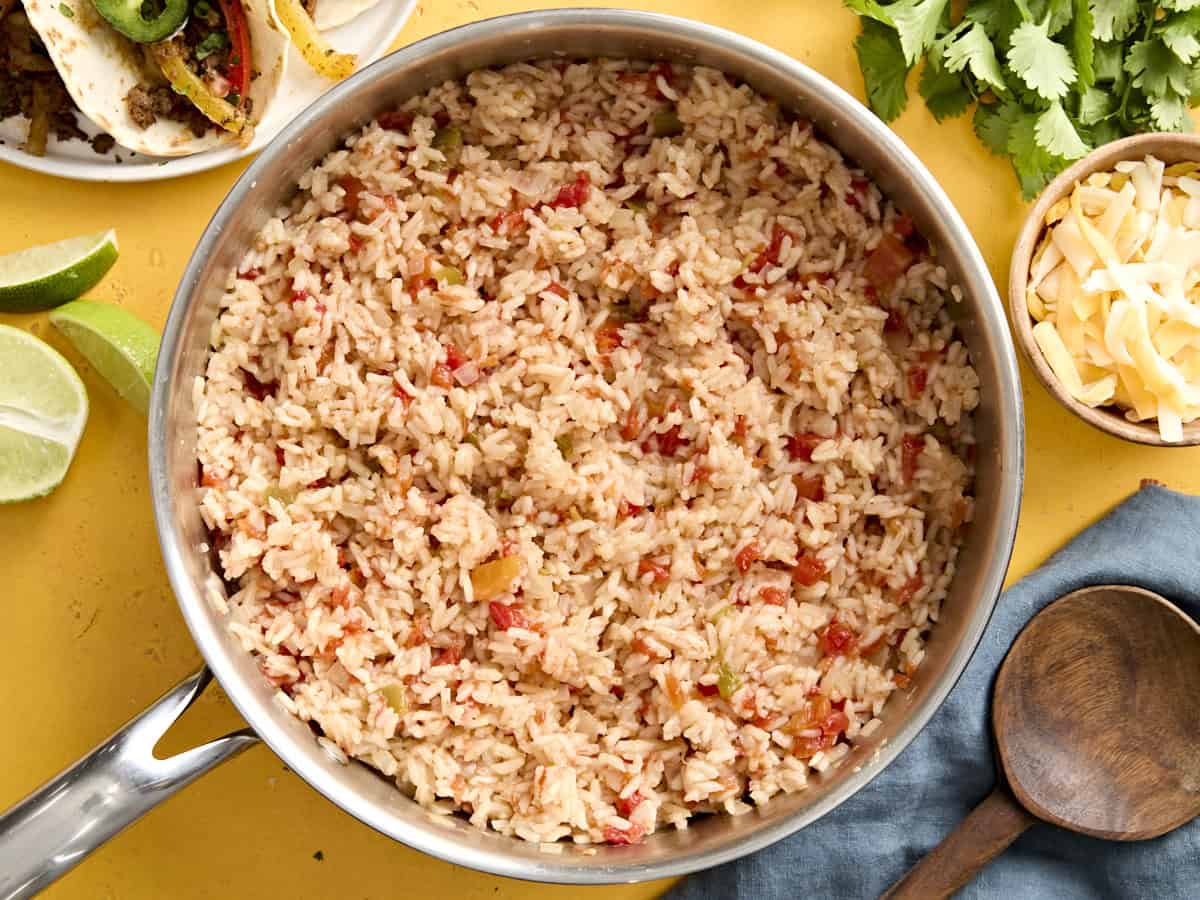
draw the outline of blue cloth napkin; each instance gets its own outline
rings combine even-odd
[[[785,840],[747,858],[690,877],[668,893],[667,900],[793,900],[807,898],[875,898],[952,830],[995,785],[990,729],[990,703],[993,678],[1015,637],[1035,613],[1057,597],[1088,585],[1112,583],[1137,585],[1161,594],[1200,620],[1200,497],[1185,496],[1157,486],[1144,487],[1053,556],[1042,567],[1005,592],[979,646],[958,684],[926,728],[880,776],[831,813]],[[957,895],[964,898],[1149,898],[1165,900],[1200,897],[1200,818],[1160,839],[1131,843],[1107,842],[1039,824],[1030,829]]]

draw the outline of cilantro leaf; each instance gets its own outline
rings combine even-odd
[[[960,72],[966,67],[982,83],[987,85],[997,92],[1003,94],[1007,92],[1004,76],[991,41],[982,25],[976,23],[944,47],[944,68],[951,72]]]
[[[1182,95],[1188,95],[1190,84],[1189,67],[1158,39],[1151,39],[1134,43],[1125,59],[1125,69],[1133,78],[1133,85],[1142,89],[1150,96],[1160,96],[1172,91]]]
[[[1045,21],[1049,35],[1053,36],[1062,30],[1071,21],[1073,13],[1072,8],[1073,0],[1025,0],[1031,16],[1034,21]]]
[[[908,70],[898,37],[894,30],[871,20],[864,20],[862,32],[855,42],[855,48],[863,78],[866,95],[871,108],[882,120],[890,122],[904,111],[908,99],[905,84]]]
[[[1008,155],[1008,141],[1012,126],[1020,112],[1020,106],[1014,102],[989,105],[981,104],[977,106],[973,121],[974,130],[984,145],[995,155],[1004,156]]]
[[[967,5],[964,15],[964,20],[982,25],[989,36],[997,46],[1003,50],[1007,50],[1012,32],[1023,20],[1014,0],[976,0]]]
[[[1081,124],[1088,126],[1094,125],[1104,119],[1117,109],[1117,96],[1114,92],[1093,87],[1084,91],[1079,97],[1078,117]]]
[[[898,33],[905,60],[909,67],[914,66],[920,57],[935,41],[938,27],[950,0],[900,0],[885,8]]]
[[[1172,92],[1164,95],[1155,97],[1150,100],[1150,118],[1156,128],[1165,131],[1188,132],[1193,129],[1193,124],[1188,108],[1186,98]]]
[[[1200,41],[1197,36],[1200,35],[1200,7],[1193,10],[1171,16],[1162,22],[1156,30],[1164,45],[1170,49],[1183,63],[1191,63],[1200,53]]]
[[[1007,139],[1007,152],[1012,156],[1012,163],[1025,198],[1030,199],[1036,196],[1067,162],[1044,149],[1037,140],[1036,133],[1039,115],[1033,112],[1019,111],[1009,127]]]
[[[1087,153],[1090,148],[1079,136],[1074,126],[1060,102],[1056,101],[1038,116],[1035,127],[1035,138],[1039,146],[1054,156],[1069,160],[1080,158]]]
[[[944,68],[932,54],[926,57],[919,81],[919,90],[930,111],[939,122],[946,118],[958,116],[964,112],[972,99],[970,92],[963,85],[961,76]]]
[[[1093,35],[1097,40],[1104,41],[1118,40],[1123,38],[1131,31],[1137,20],[1139,13],[1138,0],[1091,0],[1090,4],[1094,17]]]
[[[875,0],[843,0],[844,5],[852,11],[864,17],[889,25],[893,24],[887,9]]]
[[[1055,101],[1066,95],[1072,83],[1076,82],[1076,71],[1069,54],[1064,46],[1052,40],[1047,33],[1045,23],[1038,25],[1026,21],[1013,32],[1011,46],[1008,56],[1009,66],[1029,88],[1046,100]]]
[[[1090,140],[1093,146],[1101,146],[1126,136],[1127,132],[1123,129],[1121,124],[1114,118],[1107,118],[1089,129]]]
[[[1094,60],[1095,47],[1092,32],[1094,22],[1088,0],[1073,0],[1074,17],[1072,22],[1071,39],[1071,49],[1078,75],[1076,91],[1085,90],[1095,83],[1096,75]]]
[[[1100,83],[1114,82],[1119,83],[1123,81],[1125,77],[1123,66],[1123,48],[1120,43],[1110,43],[1095,44],[1094,54],[1095,82]]]

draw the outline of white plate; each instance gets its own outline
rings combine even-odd
[[[233,144],[184,157],[162,158],[143,155],[118,146],[108,154],[96,154],[88,143],[76,140],[60,142],[51,136],[45,157],[30,156],[19,149],[27,127],[24,119],[12,118],[0,121],[0,160],[28,169],[75,180],[113,182],[133,182],[165,179],[205,171],[245,157],[260,150],[297,114],[334,84],[311,70],[292,46],[286,77],[264,120],[256,126],[254,140],[248,148]],[[385,54],[416,5],[416,0],[381,0],[376,5],[345,25],[326,33],[332,44],[340,50],[357,53],[360,69]],[[96,127],[79,114],[80,125],[89,135],[97,133]]]

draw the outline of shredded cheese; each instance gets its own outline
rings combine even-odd
[[[1073,398],[1091,407],[1118,405],[1130,421],[1156,420],[1164,442],[1181,442],[1183,425],[1200,418],[1200,176],[1200,163],[1179,163],[1169,166],[1152,156],[1143,160],[1118,162],[1115,172],[1094,174],[1046,214],[1046,231],[1033,258],[1026,296],[1035,341],[1053,372]]]

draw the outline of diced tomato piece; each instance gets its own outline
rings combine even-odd
[[[827,572],[825,564],[817,557],[808,553],[803,553],[798,556],[797,561],[791,572],[792,581],[802,586],[810,587],[818,583]]]
[[[801,460],[807,462],[811,461],[813,452],[817,445],[825,439],[821,436],[814,433],[807,432],[789,436],[786,440],[788,455],[792,461]]]
[[[769,243],[748,266],[749,272],[758,273],[769,264],[779,265],[783,242],[785,237],[791,237],[794,244],[797,238],[793,233],[784,229],[777,223],[773,225],[771,238]]]
[[[590,177],[586,171],[579,171],[576,176],[575,181],[561,187],[556,197],[549,205],[553,208],[577,208],[585,204],[590,195],[591,186]]]
[[[670,572],[669,568],[653,560],[647,559],[639,560],[638,571],[639,578],[648,574],[651,575],[651,584],[658,585],[666,584],[670,579]]]
[[[761,589],[759,593],[760,597],[765,604],[770,605],[785,606],[787,601],[788,593],[785,589],[775,586],[766,586]]]
[[[412,648],[424,645],[428,643],[431,636],[429,629],[427,620],[422,619],[418,619],[414,621],[412,629],[407,636],[403,646],[406,648]]]
[[[348,241],[349,249],[352,254],[358,254],[364,245],[363,239],[352,232],[349,236]]]
[[[915,260],[915,255],[910,248],[894,235],[885,234],[875,249],[868,254],[863,271],[864,277],[876,290],[885,292],[890,290],[896,282],[909,268]]]
[[[849,718],[845,712],[840,709],[835,709],[820,723],[820,727],[823,733],[827,736],[836,736],[846,731],[849,726],[850,722]]]
[[[738,570],[742,574],[746,574],[755,562],[761,559],[761,550],[757,542],[752,540],[741,548],[735,555],[735,564]]]
[[[446,357],[446,365],[452,372],[456,370],[470,360],[453,343],[445,345]]]
[[[911,601],[915,595],[924,586],[924,577],[919,571],[907,580],[897,593],[896,598],[896,602],[902,605]]]
[[[643,829],[636,825],[632,825],[627,829],[620,829],[613,826],[606,826],[603,831],[604,841],[609,844],[618,846],[625,845],[633,845],[641,843],[645,835]]]
[[[796,488],[798,498],[819,502],[823,500],[825,495],[823,478],[819,475],[806,476],[798,474],[793,476],[793,482]]]
[[[277,465],[281,468],[283,468],[285,464],[285,453],[284,449],[280,447],[275,447],[275,454]]]
[[[858,177],[851,179],[850,190],[845,199],[848,204],[856,209],[860,209],[864,206],[865,200],[869,187],[869,182],[865,179]]]
[[[818,735],[807,735],[794,738],[792,748],[792,755],[802,759],[810,759],[821,751],[829,749],[837,742],[823,732]]]
[[[719,686],[716,684],[697,683],[696,687],[698,691],[702,696],[709,697],[717,695],[719,692]]]
[[[448,389],[453,385],[453,378],[452,371],[447,364],[443,363],[435,366],[431,373],[430,380],[436,386]]]
[[[625,692],[623,686],[618,684],[613,684],[610,689],[610,694],[620,700],[624,699]]]
[[[737,415],[735,418],[734,435],[740,439],[745,438],[747,434],[747,421],[745,415]]]
[[[335,182],[345,193],[343,204],[345,211],[353,218],[357,218],[361,202],[360,195],[365,189],[365,184],[355,176],[343,176]]]
[[[912,236],[915,230],[915,225],[913,219],[906,213],[900,213],[896,218],[893,225],[893,230],[897,237],[906,241]]]
[[[644,510],[643,506],[633,504],[623,498],[619,501],[618,510],[618,517],[623,519],[632,517],[640,513]]]
[[[260,402],[264,401],[268,396],[273,396],[278,387],[277,383],[271,382],[261,382],[251,373],[243,369],[242,371],[244,384],[247,392]]]
[[[462,655],[462,647],[458,645],[452,645],[452,646],[444,648],[431,659],[431,667],[443,665],[456,665],[461,661]]]
[[[615,803],[618,812],[622,818],[628,819],[644,799],[640,791],[635,791],[627,797],[618,797]]]
[[[443,110],[439,110],[433,114],[433,118],[435,125],[439,128],[445,128],[450,124],[451,118],[447,111]]]
[[[565,287],[556,282],[552,282],[547,288],[546,290],[564,299],[569,298],[569,293]]]
[[[914,399],[922,395],[927,387],[928,377],[928,373],[926,367],[922,365],[910,367],[907,371],[907,384],[910,398]]]
[[[378,124],[382,129],[408,134],[411,129],[415,117],[410,113],[397,110],[381,112],[377,118]]]
[[[614,349],[624,346],[620,325],[611,323],[603,326],[597,331],[596,338],[597,351],[606,358]]]
[[[680,426],[676,425],[667,429],[667,431],[660,433],[656,436],[658,450],[661,455],[669,457],[673,457],[682,446],[686,445],[688,441],[680,437]]]
[[[261,276],[262,273],[260,269],[256,268],[250,268],[239,272],[238,272],[236,277],[241,280],[254,280]]]
[[[308,300],[310,296],[306,290],[293,290],[290,296],[290,303],[294,305]]]
[[[907,484],[911,482],[917,471],[919,458],[924,448],[924,439],[918,435],[904,435],[901,444],[901,471],[903,482]]]
[[[819,645],[823,653],[828,656],[852,655],[856,652],[858,637],[856,633],[848,626],[835,618],[818,632]]]
[[[499,630],[507,630],[514,627],[523,629],[528,627],[529,623],[522,610],[516,605],[508,605],[493,600],[489,605],[489,613],[492,621]]]
[[[629,441],[636,439],[639,435],[641,431],[641,426],[637,409],[633,407],[628,412],[625,420],[619,432],[622,439]]]

